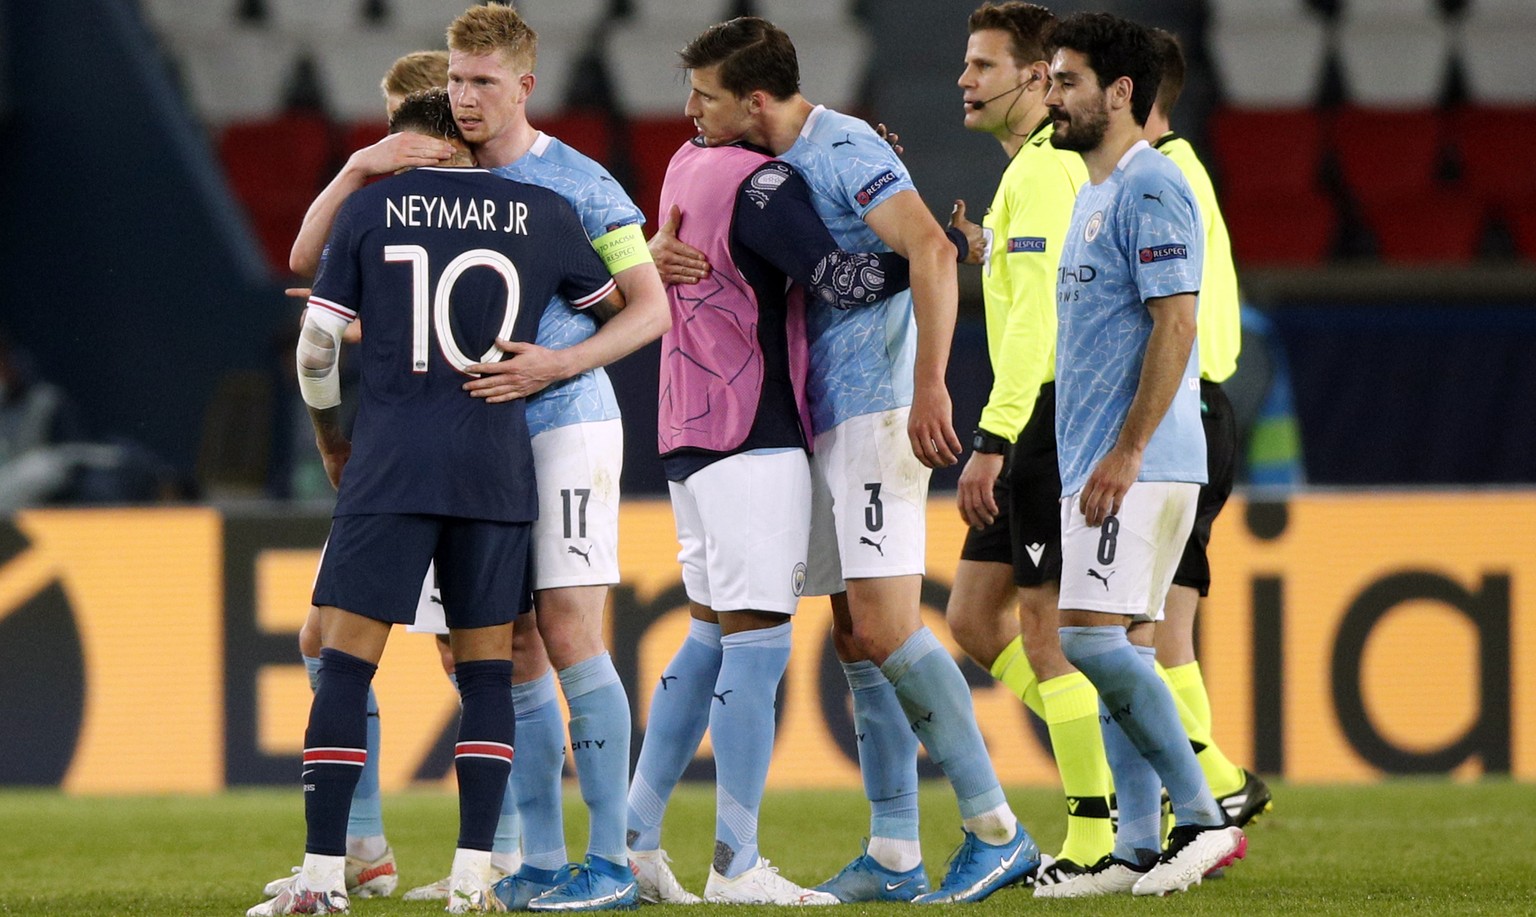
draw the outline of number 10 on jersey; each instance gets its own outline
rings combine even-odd
[[[474,363],[492,362],[500,358],[501,352],[494,344],[476,360],[466,356],[453,336],[450,315],[453,288],[462,274],[474,267],[489,267],[503,279],[506,289],[505,307],[497,337],[509,340],[520,310],[520,284],[518,270],[511,260],[501,253],[487,249],[474,249],[463,252],[452,260],[443,271],[434,290],[429,290],[430,274],[427,250],[420,245],[390,245],[384,247],[384,260],[388,263],[408,263],[412,270],[412,341],[411,372],[419,374],[428,372],[429,326],[435,331],[440,351],[458,372],[468,374],[467,368]]]

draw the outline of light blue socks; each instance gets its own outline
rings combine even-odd
[[[583,799],[588,808],[590,827],[588,853],[627,866],[625,803],[628,785],[631,720],[628,698],[609,653],[604,653],[568,667],[557,673],[570,710],[570,741]]]
[[[1170,692],[1152,666],[1153,650],[1130,645],[1124,626],[1100,626],[1060,628],[1063,653],[1096,686],[1107,715],[1156,773],[1160,785],[1168,789],[1178,824],[1221,825],[1225,816],[1213,798],[1179,717]],[[1113,757],[1109,758],[1124,826],[1128,801],[1122,781],[1129,780],[1134,788],[1139,778],[1128,771],[1124,778]],[[1113,730],[1105,729],[1106,753],[1114,740]],[[1139,801],[1134,804],[1138,818],[1145,803]]]
[[[726,878],[733,877],[758,864],[758,817],[774,743],[776,694],[789,660],[791,641],[791,625],[788,621],[775,626],[722,636],[722,662],[709,708],[709,726],[716,763],[717,809],[714,869]]]
[[[696,753],[709,723],[709,703],[721,670],[722,640],[719,625],[692,619],[689,634],[664,671],[651,698],[642,747],[629,790],[627,810],[627,839],[630,850],[658,850],[666,802]]]
[[[856,735],[860,770],[866,795],[871,807],[871,837],[918,841],[919,835],[917,754],[918,742],[894,688],[879,668],[871,660],[841,664],[852,694],[853,723]]]

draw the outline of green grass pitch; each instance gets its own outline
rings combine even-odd
[[[1363,787],[1276,786],[1277,809],[1251,829],[1249,859],[1192,892],[1160,900],[1122,898],[1081,901],[1034,901],[1025,890],[1007,889],[967,911],[979,917],[1035,911],[1054,915],[1187,914],[1197,915],[1536,914],[1536,786],[1496,780],[1467,784],[1433,780],[1404,780]],[[239,914],[260,899],[261,886],[299,861],[303,837],[302,801],[297,790],[253,790],[208,797],[74,798],[43,791],[0,792],[0,914],[115,915]],[[770,792],[762,811],[761,849],[786,876],[811,885],[831,875],[858,851],[868,812],[857,792]],[[401,869],[401,890],[439,878],[447,870],[456,831],[456,799],[435,791],[385,796],[385,820]],[[701,892],[713,837],[713,790],[691,784],[676,793],[663,838],[684,885]],[[924,849],[931,878],[937,881],[959,836],[955,807],[944,786],[930,785],[923,792]],[[1016,810],[1049,852],[1059,843],[1063,826],[1057,792],[1018,789],[1009,793]],[[356,915],[441,914],[440,905],[405,903],[395,899],[354,901]],[[573,789],[568,789],[566,815],[571,852],[584,850],[585,818]],[[892,913],[908,905],[844,905],[844,913]],[[658,917],[698,913],[697,909],[649,908]],[[778,908],[734,908],[744,917]]]

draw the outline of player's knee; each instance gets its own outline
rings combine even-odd
[[[311,613],[306,619],[299,632],[298,642],[301,654],[306,657],[313,658],[318,658],[322,649],[322,639],[317,615]]]
[[[866,660],[868,657],[861,646],[856,641],[852,632],[833,626],[831,633],[834,649],[840,661],[848,663]]]
[[[997,654],[989,652],[990,637],[997,628],[990,622],[983,622],[975,614],[959,608],[952,607],[949,611],[947,622],[952,635],[961,648],[972,658],[984,664],[989,663],[981,657]]]

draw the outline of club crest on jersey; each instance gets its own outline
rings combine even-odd
[[[1103,211],[1095,211],[1089,218],[1085,226],[1083,237],[1085,242],[1092,242],[1098,235],[1102,228],[1103,222]]]
[[[778,188],[787,180],[788,176],[785,172],[775,167],[758,171],[751,177],[751,186],[766,192],[770,192]]]
[[[1170,244],[1143,248],[1138,251],[1139,261],[1144,264],[1170,260],[1177,260],[1186,259],[1188,254],[1187,246],[1180,244]]]
[[[1007,253],[1043,253],[1047,251],[1047,240],[1043,237],[1015,237],[1007,239]]]
[[[805,587],[807,575],[807,566],[804,562],[800,562],[795,565],[792,574],[792,580],[793,594],[798,597],[802,595]]]
[[[878,196],[884,189],[897,181],[896,173],[892,170],[888,170],[856,193],[855,199],[860,206],[866,206]]]

